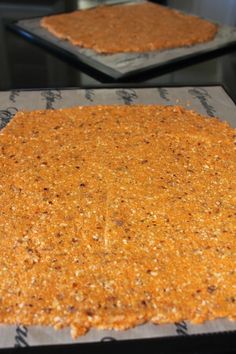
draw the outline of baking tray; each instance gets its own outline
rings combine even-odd
[[[73,45],[68,41],[57,38],[48,31],[40,26],[41,17],[23,20],[9,24],[9,28],[20,34],[24,37],[32,41],[76,62],[81,62],[115,79],[120,79],[131,76],[136,75],[148,70],[174,64],[182,61],[226,48],[236,43],[236,28],[224,26],[219,26],[219,30],[215,38],[209,42],[195,45],[190,47],[178,48],[166,50],[141,53],[121,53],[108,55],[96,53],[95,51],[77,46]],[[122,6],[128,6],[133,3],[131,2]]]
[[[210,321],[202,325],[195,325],[185,322],[167,325],[160,325],[146,324],[124,331],[92,330],[75,341],[70,338],[69,328],[59,331],[49,328],[32,326],[28,327],[20,326],[0,326],[0,351],[14,352],[14,348],[24,347],[24,353],[39,353],[43,352],[58,353],[77,350],[81,353],[96,352],[110,353],[126,349],[135,350],[135,353],[140,353],[147,349],[160,349],[160,353],[212,353],[236,350],[236,323],[224,319],[222,320]],[[221,86],[210,86],[204,87],[199,86],[187,87],[125,88],[101,89],[63,89],[31,90],[16,90],[0,92],[0,128],[4,127],[18,110],[47,109],[56,109],[78,105],[117,104],[159,104],[170,105],[177,104],[196,111],[209,117],[216,116],[229,122],[232,126],[236,127],[236,107],[232,100]]]

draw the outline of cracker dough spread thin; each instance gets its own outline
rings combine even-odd
[[[0,135],[0,206],[0,322],[7,324],[19,323],[27,325],[38,324],[53,326],[58,329],[70,325],[73,336],[81,335],[91,327],[125,329],[147,321],[155,323],[171,323],[182,320],[189,320],[196,323],[221,317],[236,318],[236,242],[236,130],[214,118],[208,118],[176,106],[136,105],[130,106],[106,106],[80,107],[58,110],[47,110],[18,113]]]
[[[192,15],[187,15],[166,7],[151,3],[145,3],[132,5],[103,6],[87,10],[71,12],[73,13],[55,15],[43,18],[40,25],[59,38],[69,40],[72,44],[91,49],[101,53],[138,52],[143,52],[188,46],[212,40],[217,32],[217,26],[210,22]]]

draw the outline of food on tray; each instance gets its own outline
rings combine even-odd
[[[41,22],[41,26],[45,28],[57,37],[64,40],[68,40],[74,45],[92,49],[100,53],[139,52],[144,52],[189,46],[212,40],[217,32],[217,26],[208,21],[192,15],[184,14],[172,9],[152,3],[141,3],[141,4],[106,6],[100,6],[92,9],[44,17]]]
[[[19,112],[0,134],[0,205],[0,322],[6,324],[45,325],[60,328],[70,325],[73,337],[83,334],[92,327],[103,329],[125,329],[148,321],[159,324],[187,320],[197,323],[222,317],[236,319],[236,299],[235,295],[236,273],[235,241],[236,225],[236,130],[215,118],[208,118],[177,106],[135,105],[131,106],[99,106],[25,112]]]

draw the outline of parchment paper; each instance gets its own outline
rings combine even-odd
[[[72,56],[101,71],[115,78],[120,78],[120,77],[142,71],[155,66],[156,67],[176,62],[180,59],[187,58],[222,48],[236,41],[236,28],[234,28],[223,26],[219,26],[219,30],[215,38],[207,43],[199,44],[189,47],[179,48],[161,51],[157,51],[142,53],[122,53],[109,55],[99,54],[92,50],[72,45],[69,41],[59,39],[43,28],[40,25],[41,18],[36,18],[34,19],[30,19],[18,21],[14,27],[17,30],[26,36],[38,39],[43,43],[48,43]],[[131,5],[132,3],[124,5],[124,6]]]
[[[236,108],[234,103],[222,88],[218,86],[212,87],[192,87],[170,88],[113,89],[80,90],[82,89],[27,91],[23,91],[17,90],[5,92],[0,92],[0,127],[5,126],[18,110],[24,110],[43,109],[47,108],[54,109],[78,105],[117,104],[136,104],[140,103],[149,104],[163,104],[168,105],[179,104],[203,114],[211,116],[218,116],[220,119],[228,121],[232,126],[236,127]],[[125,331],[104,331],[92,330],[75,341],[71,339],[69,329],[57,331],[51,328],[31,326],[27,328],[23,326],[8,326],[0,325],[0,348],[9,347],[20,347],[36,345],[57,344],[91,342],[111,340],[134,339],[181,335],[202,334],[215,332],[236,331],[236,322],[231,322],[225,319],[210,321],[202,325],[193,325],[187,322],[183,322],[171,325],[155,325],[149,324],[138,326],[133,329]]]

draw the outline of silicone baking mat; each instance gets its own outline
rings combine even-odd
[[[130,89],[126,88],[108,89],[77,89],[55,90],[25,91],[17,90],[5,92],[0,92],[0,127],[5,126],[18,110],[48,109],[55,109],[79,105],[116,104],[157,104],[172,105],[176,104],[181,105],[205,115],[212,116],[218,116],[220,119],[228,121],[232,126],[236,127],[236,113],[235,104],[221,86],[214,86],[212,87],[198,87],[146,88]],[[202,325],[195,325],[185,322],[167,325],[161,325],[145,324],[126,331],[98,330],[91,330],[85,335],[79,338],[75,341],[71,339],[70,333],[69,329],[56,331],[52,328],[32,326],[27,327],[21,326],[0,326],[0,348],[32,346],[54,344],[63,344],[97,342],[108,340],[122,340],[165,337],[183,335],[222,333],[232,331],[236,331],[236,322],[232,322],[225,319],[221,319],[214,321],[210,321]]]

